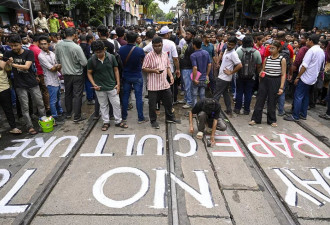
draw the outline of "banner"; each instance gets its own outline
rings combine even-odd
[[[144,9],[143,5],[138,5],[138,12],[139,14],[143,14],[143,7]]]
[[[121,0],[121,6],[122,10],[126,10],[126,7],[125,0]]]

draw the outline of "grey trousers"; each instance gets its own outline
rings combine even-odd
[[[64,75],[65,95],[65,104],[67,116],[72,114],[72,109],[74,112],[74,119],[78,119],[81,117],[81,113],[82,99],[84,87],[84,76],[80,75]]]
[[[118,124],[122,122],[121,111],[119,95],[118,96],[117,91],[118,90],[114,89],[110,91],[96,91],[97,98],[100,105],[100,109],[103,122],[104,123],[110,123],[109,112],[109,100],[113,108],[113,114],[115,118],[115,124]]]
[[[203,111],[201,111],[198,115],[198,131],[204,132],[204,131],[207,125],[210,128],[212,128],[213,124],[213,119],[208,117],[208,115]],[[221,131],[225,131],[227,129],[227,125],[225,124],[221,118],[219,118],[217,122],[217,125],[216,129]]]
[[[231,81],[227,81],[217,78],[216,79],[216,83],[215,92],[213,98],[218,101],[220,100],[221,94],[223,94],[224,99],[226,107],[228,112],[232,112],[231,105],[231,101],[229,93],[229,87],[231,83]]]
[[[36,87],[28,88],[16,88],[16,92],[18,96],[21,106],[23,117],[26,123],[26,125],[28,129],[33,127],[33,126],[29,113],[29,101],[28,94],[29,92],[32,98],[33,102],[33,104],[37,107],[40,118],[41,117],[46,115],[45,109],[41,92],[39,86],[34,86]]]

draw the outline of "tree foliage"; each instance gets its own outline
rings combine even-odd
[[[197,11],[203,8],[206,8],[208,4],[209,4],[213,1],[211,0],[187,0],[185,1],[186,3],[186,8],[196,11]]]
[[[156,20],[164,19],[165,18],[165,14],[160,8],[158,3],[156,2],[152,2],[149,6],[148,8],[147,6],[147,12],[148,18],[152,18]]]
[[[84,6],[84,8],[88,9],[88,14],[93,14],[95,19],[96,18],[102,19],[106,14],[111,12],[113,9],[113,0],[72,0],[70,1],[70,5],[67,9],[67,10],[71,10],[75,8],[77,6]]]
[[[165,19],[168,21],[172,21],[175,16],[174,12],[170,12],[165,15]]]

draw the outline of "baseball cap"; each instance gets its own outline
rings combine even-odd
[[[60,17],[58,15],[58,14],[55,13],[54,16],[56,18]]]
[[[146,36],[146,32],[143,31],[141,34],[142,36]]]
[[[116,32],[117,31],[113,30],[112,29],[111,34],[116,34]]]
[[[246,35],[241,35],[237,38],[240,40],[243,40],[245,36]]]
[[[173,29],[169,29],[168,26],[163,26],[160,31],[160,33],[161,35],[166,34],[173,31]]]

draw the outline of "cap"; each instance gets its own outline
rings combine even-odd
[[[237,38],[240,40],[243,40],[245,36],[246,35],[241,35]]]
[[[58,15],[58,14],[55,13],[54,16],[56,18],[60,17]]]
[[[113,34],[116,34],[116,32],[117,31],[113,30],[112,29],[111,34],[115,35]]]
[[[166,34],[173,31],[173,29],[169,29],[168,26],[165,26],[161,28],[160,33],[161,35]]]
[[[141,34],[142,36],[146,36],[146,32],[143,31]]]
[[[241,36],[242,35],[240,31],[238,31],[234,34],[236,34],[236,36]]]

